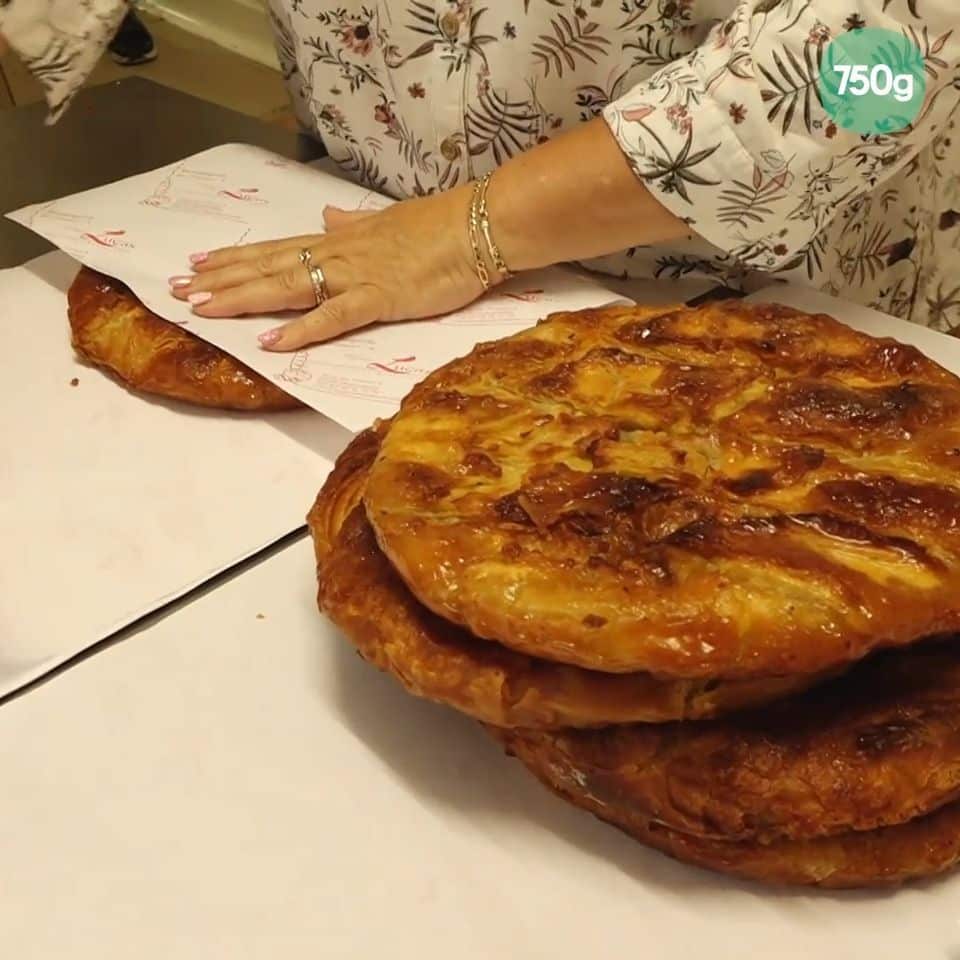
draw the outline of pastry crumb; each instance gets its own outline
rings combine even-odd
[[[71,386],[76,387],[79,383],[79,378],[75,377],[70,380],[70,384]]]
[[[256,619],[261,620],[265,619],[265,615],[262,613],[257,613],[256,615]]]

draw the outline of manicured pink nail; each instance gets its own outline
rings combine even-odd
[[[191,253],[188,258],[189,262],[194,265],[203,263],[208,259],[209,255],[206,251]]]
[[[261,345],[265,347],[269,347],[275,345],[280,339],[282,335],[282,328],[275,328],[275,329],[265,332],[259,335],[258,339]]]
[[[179,276],[173,276],[167,279],[169,286],[173,289],[180,289],[186,287],[193,281],[194,277],[181,275]]]
[[[211,300],[213,296],[212,292],[204,291],[191,293],[187,298],[188,301],[191,305],[196,306],[204,304]]]

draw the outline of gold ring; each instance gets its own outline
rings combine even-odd
[[[316,301],[318,306],[328,299],[329,295],[325,278],[322,271],[319,266],[313,266],[309,268],[309,273]]]
[[[313,265],[312,260],[312,251],[308,248],[303,248],[300,252],[298,260],[307,268],[316,301],[317,307],[329,298],[329,293],[324,275],[322,269],[317,265]]]

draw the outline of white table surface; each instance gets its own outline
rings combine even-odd
[[[889,894],[825,894],[766,890],[673,863],[552,797],[466,718],[407,696],[395,682],[365,665],[316,611],[311,545],[304,539],[0,708],[0,940],[4,957],[108,960],[383,957],[425,960],[612,958],[741,960],[745,957],[960,960],[960,876]],[[702,292],[688,284],[652,283],[624,290],[648,302],[672,302]]]
[[[71,348],[65,296],[79,265],[56,251],[18,268],[0,271],[0,333],[7,345],[0,354],[0,539],[0,695],[7,694],[83,650],[299,528],[321,482],[351,434],[311,410],[248,414],[212,411],[131,392],[102,371],[82,363]],[[31,327],[28,348],[17,350],[17,328],[26,320]]]
[[[944,960],[960,957],[960,877],[894,894],[808,894],[763,890],[673,863],[549,796],[471,722],[445,709],[410,698],[390,679],[362,662],[315,610],[311,546],[305,539],[4,706],[0,712],[0,924],[4,957],[109,960],[373,957],[463,960],[501,958],[709,958],[739,960],[745,957]]]

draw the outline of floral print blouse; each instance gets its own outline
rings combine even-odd
[[[638,247],[589,264],[609,272],[640,277],[706,277],[736,288],[755,288],[775,277],[799,281],[960,336],[960,75],[960,38],[956,0],[435,0],[268,0],[280,60],[300,121],[318,134],[348,176],[397,197],[428,193],[480,176],[513,156],[579,123],[602,115],[636,174],[668,209],[689,224],[698,238],[669,246]],[[831,38],[867,26],[906,33],[920,48],[926,72],[926,96],[920,114],[906,131],[880,136],[859,136],[832,123],[815,94],[819,55]],[[63,7],[57,0],[0,0],[0,29],[17,49],[19,34],[4,21],[9,11]],[[86,0],[78,4],[100,18],[120,0]]]

